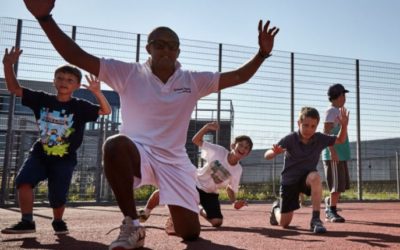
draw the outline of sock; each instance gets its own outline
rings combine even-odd
[[[319,219],[320,217],[320,211],[313,211],[312,214],[312,219]]]
[[[146,216],[149,216],[151,213],[152,209],[145,208],[145,212]]]
[[[137,227],[138,226],[140,226],[140,223],[138,219],[134,219],[133,221],[132,219],[133,225]]]
[[[22,214],[22,220],[32,222],[33,220],[33,214],[31,213],[27,214]]]

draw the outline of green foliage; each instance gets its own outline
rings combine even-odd
[[[140,188],[135,190],[134,192],[135,198],[136,200],[140,200],[147,201],[147,200],[150,196],[156,189],[155,187],[148,185],[149,186],[144,186]]]
[[[246,199],[252,201],[267,201],[269,202],[275,200],[279,194],[279,182],[275,183],[275,186],[271,183],[262,183],[242,184],[237,195],[237,199]],[[363,200],[397,200],[398,198],[396,182],[385,182],[383,181],[379,182],[373,181],[375,182],[363,182],[362,188],[363,190]],[[82,183],[75,182],[71,184],[69,191],[69,202],[95,201],[95,188],[92,183],[82,186]],[[144,186],[134,191],[135,200],[145,202],[150,196],[156,188],[152,186]],[[345,192],[341,194],[341,200],[358,200],[358,190],[357,183],[352,183],[351,188]],[[42,182],[35,190],[35,197],[39,199],[47,200],[47,182]],[[229,201],[229,198],[225,190],[220,190],[220,195],[219,197],[221,201]],[[328,196],[329,192],[326,188],[325,182],[324,184],[323,197]],[[305,196],[305,201],[310,200],[310,197]],[[111,198],[115,201],[114,197]]]

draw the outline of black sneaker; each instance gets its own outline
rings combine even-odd
[[[277,208],[279,208],[279,201],[277,200],[273,202],[270,216],[270,224],[273,225],[279,225],[279,224],[276,218],[274,211]]]
[[[311,220],[310,225],[310,230],[314,233],[318,234],[325,233],[327,231],[325,227],[324,227],[322,222],[319,218],[315,218]]]
[[[326,213],[326,217],[325,221],[327,221],[337,223],[344,223],[345,221],[345,219],[338,214],[337,211],[330,209],[329,209],[325,211]]]
[[[2,230],[1,229],[1,233],[6,234],[21,234],[30,233],[34,233],[36,232],[35,227],[35,223],[36,222],[32,221],[21,220],[20,222]]]
[[[55,232],[55,234],[68,234],[69,232],[66,224],[63,220],[57,221],[53,220],[52,225],[53,228]]]

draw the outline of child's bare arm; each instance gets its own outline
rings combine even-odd
[[[226,189],[228,196],[235,209],[239,209],[243,207],[243,206],[247,206],[247,201],[245,200],[236,200],[236,195],[235,193],[230,186],[227,186]]]
[[[10,93],[14,94],[17,96],[22,96],[23,91],[16,77],[13,65],[18,61],[19,56],[23,53],[21,49],[12,47],[12,48],[9,53],[7,48],[6,50],[5,48],[5,53],[3,58],[4,72],[5,79],[7,88],[8,89]]]
[[[203,137],[207,132],[211,131],[215,131],[219,129],[219,124],[216,122],[212,122],[204,125],[195,135],[192,139],[192,142],[196,145],[200,147],[202,147],[203,143]]]
[[[286,150],[279,145],[275,144],[274,143],[273,148],[269,149],[265,152],[264,157],[265,159],[270,160],[274,158],[276,156],[284,152]]]
[[[89,78],[86,74],[85,76],[86,78],[89,84],[90,85],[82,84],[82,86],[83,86],[93,93],[93,94],[96,98],[100,106],[99,113],[99,115],[107,115],[111,113],[111,109],[110,105],[105,97],[101,91],[100,85],[100,81],[94,76],[92,75],[91,74]]]

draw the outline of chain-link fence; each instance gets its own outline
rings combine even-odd
[[[371,183],[379,183],[383,190],[399,195],[399,168],[398,153],[400,149],[400,64],[281,51],[273,51],[273,56],[267,59],[256,74],[248,83],[224,90],[219,94],[212,94],[200,101],[193,113],[188,135],[187,151],[194,163],[199,162],[197,148],[189,145],[191,137],[206,121],[217,120],[228,122],[225,133],[220,133],[217,137],[220,144],[228,145],[232,137],[242,134],[250,135],[254,142],[253,152],[242,163],[244,170],[241,183],[248,185],[253,184],[277,183],[282,165],[282,156],[271,162],[263,159],[264,151],[289,132],[297,129],[297,114],[302,106],[312,106],[318,109],[322,117],[329,104],[326,92],[329,86],[334,83],[342,83],[348,90],[346,106],[350,111],[349,137],[351,144],[352,158],[349,162],[351,179],[356,187],[358,198],[362,198],[363,187]],[[19,80],[32,88],[32,83],[43,82],[50,93],[54,68],[65,63],[52,46],[36,21],[0,18],[0,40],[1,50],[15,46],[21,47],[24,51],[16,68]],[[36,135],[31,115],[21,107],[18,99],[10,97],[4,86],[4,76],[2,71],[0,77],[0,157],[0,172],[2,177],[1,194],[3,203],[14,202],[14,193],[13,182],[15,175]],[[118,132],[119,116],[119,105],[113,107],[113,114],[95,124],[89,125],[85,135],[84,142],[79,150],[79,162],[72,182],[70,199],[77,201],[109,201],[113,198],[102,173],[101,160],[101,144],[108,135]],[[147,35],[129,32],[63,25],[59,26],[85,50],[99,57],[112,58],[133,62],[144,62],[148,56],[145,49]],[[256,53],[257,48],[192,40],[181,38],[181,51],[179,59],[185,69],[201,71],[227,71],[237,68]],[[46,186],[42,185],[36,191],[36,197],[45,200]],[[323,176],[322,164],[317,167]],[[322,122],[318,129],[322,130]]]

